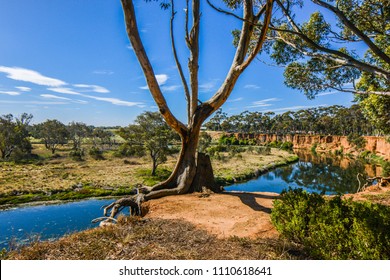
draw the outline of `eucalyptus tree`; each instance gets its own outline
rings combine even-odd
[[[170,38],[173,55],[183,87],[183,93],[186,99],[187,119],[186,124],[179,120],[172,112],[168,105],[156,78],[154,69],[146,51],[140,35],[134,4],[132,0],[121,0],[127,32],[130,42],[144,74],[148,87],[161,115],[169,126],[181,136],[181,150],[175,168],[167,180],[151,187],[143,187],[141,193],[133,197],[120,199],[107,207],[105,213],[112,208],[111,217],[115,216],[121,206],[134,204],[134,201],[140,202],[165,196],[180,194],[201,190],[202,185],[199,180],[200,166],[204,167],[203,156],[197,156],[197,149],[201,127],[205,120],[222,106],[229,97],[239,77],[254,60],[262,48],[267,34],[269,23],[271,19],[274,0],[224,0],[225,6],[233,12],[242,13],[241,34],[238,40],[236,51],[225,79],[210,99],[201,101],[199,94],[199,61],[200,53],[199,42],[201,31],[202,18],[208,15],[202,12],[201,0],[185,0],[184,19],[184,40],[189,52],[187,71],[184,71],[176,46],[176,29],[174,25],[177,14],[175,7],[176,0],[162,1],[161,6],[171,12],[170,26]],[[212,188],[213,182],[208,182],[204,186]],[[260,31],[255,34],[256,26],[261,25]],[[211,170],[211,165],[203,170]],[[212,61],[208,63],[216,63]]]
[[[130,151],[132,153],[144,154],[145,153],[152,159],[152,165],[151,174],[153,177],[156,173],[156,170],[158,166],[166,161],[169,154],[172,154],[173,150],[171,147],[173,142],[175,141],[176,135],[164,120],[158,112],[146,112],[136,117],[135,123],[123,128],[120,128],[117,133],[126,141],[124,144]]]
[[[355,94],[366,117],[377,126],[382,133],[390,133],[390,20],[390,1],[386,0],[312,0],[308,1],[296,0],[274,0],[279,11],[279,17],[275,16],[272,21],[268,45],[269,52],[278,65],[285,66],[284,76],[286,85],[304,92],[309,98],[313,98],[321,92],[334,91],[348,92]],[[316,10],[306,22],[299,22],[303,17],[301,11],[304,4],[312,4]]]
[[[67,143],[69,135],[66,125],[57,120],[46,120],[45,122],[38,124],[34,126],[35,135],[34,136],[42,139],[45,145],[46,149],[50,150],[54,154],[57,149],[59,145],[63,145]]]
[[[386,0],[312,0],[308,1],[296,0],[275,0],[279,10],[280,17],[274,17],[271,24],[270,49],[271,56],[277,64],[286,66],[284,75],[288,86],[302,90],[308,97],[313,97],[320,92],[328,89],[350,92],[357,94],[373,94],[390,96],[390,51],[388,47],[390,43],[390,2]],[[318,10],[311,15],[307,22],[298,22],[304,17],[301,13],[304,2],[314,4],[314,8]],[[366,50],[365,54],[359,54],[357,48]]]
[[[2,160],[9,159],[14,151],[17,150],[27,154],[31,153],[32,148],[31,144],[29,140],[29,123],[33,117],[31,114],[23,113],[19,118],[15,117],[11,114],[0,116],[0,154]]]

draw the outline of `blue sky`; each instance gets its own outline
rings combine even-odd
[[[79,121],[94,125],[127,125],[134,121],[135,117],[144,111],[153,111],[157,109],[146,86],[144,77],[127,39],[120,0],[0,0],[0,115],[11,113],[16,116],[26,112],[34,115],[34,124],[49,119],[57,119],[65,123]],[[283,68],[269,66],[258,60],[253,63],[240,78],[228,101],[221,108],[229,114],[238,114],[245,110],[254,111],[273,111],[279,113],[284,111],[317,106],[338,105],[350,106],[353,96],[346,93],[325,93],[310,101],[300,92],[287,88],[283,83]],[[173,58],[169,38],[169,12],[160,10],[158,4],[135,0],[141,35],[167,101],[178,118],[186,122],[185,99]],[[207,100],[221,84],[229,68],[235,50],[232,44],[231,30],[241,26],[238,20],[217,13],[202,3],[204,7],[201,24],[200,93],[201,100]],[[182,38],[182,7],[177,7],[176,37],[182,64],[186,65],[186,50]],[[266,55],[259,60],[268,61]]]

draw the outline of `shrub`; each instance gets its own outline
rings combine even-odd
[[[103,155],[103,151],[96,147],[92,147],[89,151],[89,155],[96,160],[102,160],[104,159]]]
[[[260,147],[255,147],[255,149],[254,149],[257,154],[262,155],[267,155],[271,154],[271,148],[266,146],[258,146]]]
[[[293,149],[293,143],[288,141],[283,142],[280,146],[280,149],[287,151],[292,151]]]
[[[83,156],[84,158],[84,151],[81,149],[75,149],[77,150],[72,150],[69,154],[72,159],[78,161],[82,161],[84,160]]]
[[[302,244],[308,252],[313,258],[326,259],[390,259],[390,222],[388,218],[390,215],[390,208],[383,205],[366,202],[360,203],[342,199],[339,195],[331,199],[326,199],[322,196],[316,193],[311,194],[299,189],[291,190],[282,192],[280,199],[275,201],[271,216],[272,222],[280,233],[287,238],[295,242]]]
[[[365,146],[367,141],[361,136],[357,134],[352,133],[348,135],[347,140],[350,144],[354,146],[358,149],[363,149]]]

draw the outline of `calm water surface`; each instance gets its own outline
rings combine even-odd
[[[114,201],[112,200],[84,200],[84,201],[65,203],[66,204],[33,206],[0,211],[0,249],[4,247],[8,248],[12,243],[17,242],[27,243],[39,237],[40,240],[54,239],[72,232],[83,230],[97,226],[97,225],[90,222],[95,218],[102,216],[103,211],[100,207]],[[225,188],[228,191],[267,192],[274,192],[279,193],[284,189],[289,187],[296,188],[303,188],[310,192],[325,192],[326,194],[347,193],[355,193],[359,185],[356,179],[356,173],[361,173],[367,175],[367,170],[375,172],[374,168],[368,168],[363,163],[346,161],[343,159],[333,159],[309,156],[306,154],[300,155],[301,161],[284,167],[278,168],[253,180],[243,183],[232,185]]]

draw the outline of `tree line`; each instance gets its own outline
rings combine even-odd
[[[360,106],[355,104],[348,108],[337,105],[325,107],[310,108],[297,111],[290,111],[280,114],[276,114],[273,112],[253,112],[245,111],[239,114],[229,116],[220,108],[215,114],[205,125],[206,130],[219,131],[239,133],[253,133],[276,134],[312,134],[341,135],[346,136],[351,134],[358,135],[378,135],[390,133],[389,127],[385,125],[381,125],[377,123],[372,123],[365,115]]]
[[[0,157],[2,161],[13,159],[25,159],[32,156],[32,146],[31,142],[32,138],[39,140],[45,147],[54,156],[60,147],[66,145],[70,151],[69,156],[76,160],[84,160],[85,152],[88,150],[89,155],[95,159],[104,159],[103,153],[108,150],[114,150],[116,156],[134,156],[139,157],[146,156],[150,157],[152,164],[152,170],[151,175],[155,175],[155,172],[158,166],[166,161],[168,155],[178,152],[173,143],[179,140],[178,136],[165,122],[158,112],[145,112],[136,117],[135,123],[125,127],[118,127],[113,128],[101,127],[96,127],[80,122],[72,122],[66,125],[55,119],[32,125],[30,123],[33,118],[31,114],[24,113],[19,117],[15,117],[11,114],[0,116]],[[119,135],[122,139],[119,144],[114,137]]]

